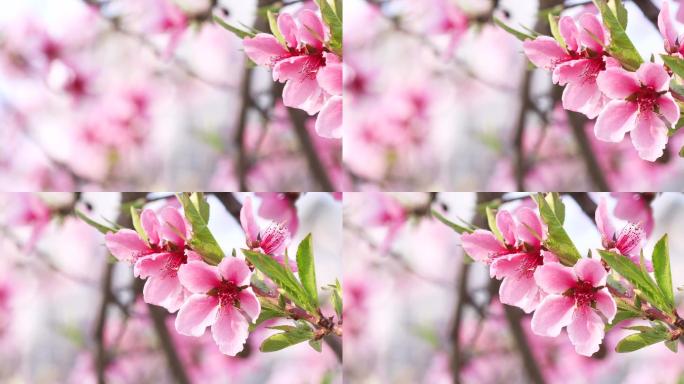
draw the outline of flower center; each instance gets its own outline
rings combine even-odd
[[[282,245],[285,240],[286,234],[286,230],[284,226],[280,224],[276,223],[272,223],[264,232],[259,234],[259,245],[262,250],[265,254],[271,254],[276,251]]]
[[[595,302],[595,288],[590,282],[579,280],[575,287],[571,289],[571,295],[575,298],[577,306],[580,307],[591,305],[594,300]]]
[[[658,97],[658,94],[653,87],[647,86],[642,86],[640,90],[635,94],[635,100],[639,107],[639,112],[653,111]]]
[[[325,65],[325,59],[322,52],[314,54],[308,55],[300,71],[307,79],[315,80],[317,75],[318,70]]]
[[[163,267],[164,275],[167,276],[176,276],[180,266],[187,263],[187,257],[184,252],[173,252],[167,260]]]
[[[220,306],[222,307],[233,306],[238,302],[238,298],[240,289],[235,283],[231,281],[227,281],[223,280],[217,288],[216,291],[216,296],[218,297]]]
[[[528,253],[525,253],[525,257],[523,257],[519,266],[518,269],[521,275],[528,278],[533,276],[535,271],[537,267],[543,264],[543,257],[538,249]]]

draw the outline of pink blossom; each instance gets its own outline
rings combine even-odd
[[[578,354],[589,356],[597,352],[604,336],[604,322],[599,313],[603,315],[608,323],[612,322],[617,310],[615,302],[606,287],[607,273],[600,261],[593,259],[581,259],[572,268],[556,263],[550,263],[538,268],[534,275],[536,283],[548,294],[538,307],[533,316],[531,326],[534,333],[544,336],[555,337],[559,335],[562,328],[567,326],[568,335]]]
[[[193,259],[200,259],[198,255],[193,252],[185,252],[186,241],[189,236],[189,229],[180,213],[174,208],[169,206],[162,208],[158,215],[148,208],[141,213],[141,223],[147,238],[147,242],[134,231],[129,229],[122,229],[115,233],[108,233],[105,237],[106,246],[117,259],[134,264],[134,275],[147,280],[144,287],[143,294],[145,302],[164,307],[171,312],[175,312],[183,302],[186,293],[179,281],[177,274],[180,266]]]
[[[275,222],[279,222],[286,226],[291,234],[296,234],[298,227],[298,218],[295,203],[299,195],[298,193],[257,192],[255,195],[261,198],[261,203],[258,211],[258,215],[264,218],[269,219]]]
[[[642,193],[620,192],[615,192],[610,195],[618,200],[614,210],[614,214],[617,218],[641,225],[647,236],[651,234],[653,230],[654,224],[653,210],[650,204],[655,196],[655,193]]]
[[[372,193],[369,197],[370,204],[365,213],[363,220],[365,225],[370,226],[377,226],[387,228],[387,232],[379,248],[379,253],[384,254],[390,249],[395,238],[408,219],[408,213],[406,208],[394,197],[385,193]]]
[[[286,106],[302,109],[311,115],[319,112],[323,105],[327,95],[317,83],[317,72],[326,65],[325,50],[326,29],[319,15],[311,10],[305,9],[297,14],[297,20],[291,15],[287,13],[281,13],[278,17],[277,24],[285,40],[284,47],[273,35],[261,33],[252,38],[245,38],[243,42],[246,54],[259,65],[272,68],[274,81],[284,82],[283,101]]]
[[[547,263],[557,261],[557,257],[551,253],[541,249],[543,234],[543,225],[536,212],[527,207],[519,207],[513,214],[505,210],[500,210],[496,216],[496,225],[503,239],[498,239],[492,232],[478,229],[472,233],[461,235],[462,245],[467,254],[476,260],[490,265],[490,275],[499,279],[503,279],[499,294],[502,303],[517,306],[529,313],[535,309],[544,296],[544,292],[535,284],[534,275],[537,268]]]
[[[668,125],[673,125],[678,121],[680,113],[679,107],[669,93],[670,77],[661,64],[645,63],[635,73],[619,68],[610,68],[600,74],[597,79],[597,83],[602,92],[613,100],[606,105],[597,119],[595,127],[595,134],[601,140],[613,142],[620,142],[626,133],[630,132],[631,139],[641,158],[650,161],[654,161],[662,155],[668,140]]]
[[[682,54],[684,51],[682,36],[678,35],[674,25],[671,20],[669,6],[669,1],[663,1],[662,3],[660,12],[658,18],[658,28],[664,40],[664,49],[669,54],[675,54],[677,53]]]
[[[609,42],[608,34],[596,16],[589,13],[584,13],[578,17],[579,28],[571,16],[563,16],[559,22],[559,31],[565,42],[565,47],[561,46],[555,39],[547,36],[540,36],[533,40],[528,40],[523,43],[525,53],[532,63],[541,68],[552,71],[553,82],[562,86],[566,85],[562,97],[563,107],[568,110],[580,112],[591,118],[595,118],[599,113],[607,100],[597,85],[597,76],[608,67],[619,66],[615,60],[605,56],[603,46],[607,46]]]
[[[211,326],[213,337],[221,352],[227,355],[234,356],[241,351],[247,339],[249,322],[256,320],[260,313],[260,303],[250,287],[251,272],[244,260],[232,257],[225,257],[216,268],[200,261],[192,261],[182,266],[179,271],[179,277],[184,287],[192,293],[179,310],[175,323],[176,329],[180,334],[198,337],[203,335],[206,327]]]
[[[468,17],[459,6],[452,1],[444,0],[436,0],[434,6],[437,20],[435,22],[432,29],[435,33],[444,34],[449,36],[449,42],[446,53],[446,57],[451,57],[459,43],[465,34],[469,26],[469,21]]]
[[[251,198],[247,197],[244,202],[240,214],[240,218],[241,224],[246,235],[246,244],[249,249],[259,251],[265,254],[272,256],[282,264],[284,261],[284,255],[290,240],[290,233],[287,227],[281,223],[273,222],[264,230],[260,228],[254,217]],[[296,271],[296,264],[294,266]]]
[[[596,225],[601,235],[603,248],[612,252],[615,252],[628,257],[639,266],[640,262],[640,256],[641,246],[645,237],[644,231],[639,223],[629,223],[618,232],[615,230],[608,212],[607,201],[602,198],[595,213]],[[645,261],[647,269],[652,270],[651,262]]]
[[[19,226],[26,225],[31,226],[32,229],[30,237],[25,244],[24,251],[31,251],[39,239],[52,219],[52,211],[48,205],[39,197],[32,193],[19,193],[15,202],[10,208],[10,212],[8,220],[10,224]]]
[[[331,138],[342,138],[342,77],[343,73],[342,66],[339,57],[331,53],[326,52],[324,55],[326,59],[326,66],[322,68],[318,71],[317,80],[320,87],[331,95],[322,108],[317,118],[315,128],[317,133],[321,136]]]

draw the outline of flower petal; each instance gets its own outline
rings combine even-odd
[[[570,297],[555,295],[548,295],[537,308],[532,317],[531,326],[533,332],[538,335],[545,336],[555,337],[559,335],[562,328],[570,323],[572,320],[575,307],[575,300]]]
[[[612,241],[615,234],[615,230],[612,221],[608,212],[607,202],[605,198],[601,198],[601,199],[595,212],[595,221],[603,242],[604,244]]]
[[[140,257],[151,252],[147,245],[139,236],[136,232],[130,229],[122,229],[115,233],[107,233],[105,236],[105,243],[110,252],[120,261],[131,262],[135,262]]]
[[[516,241],[515,234],[515,223],[510,211],[506,210],[499,210],[496,215],[496,225],[498,229],[502,235],[504,242],[508,245],[515,245]]]
[[[478,261],[489,263],[495,257],[507,253],[507,249],[501,244],[491,232],[479,229],[470,234],[465,233],[461,235],[461,239],[462,247],[469,256]]]
[[[571,288],[575,287],[577,282],[577,277],[572,268],[564,266],[559,263],[549,263],[541,266],[536,269],[534,276],[537,285],[548,294],[561,294]]]
[[[542,224],[539,217],[535,211],[528,207],[520,207],[513,213],[517,221],[516,226],[516,232],[519,239],[536,248],[540,246],[543,237]]]
[[[325,40],[325,30],[321,19],[313,10],[305,9],[299,13],[298,18],[301,25],[299,31],[299,36],[301,41],[317,49],[321,49]]]
[[[647,62],[641,65],[639,69],[636,72],[636,76],[643,85],[651,87],[658,92],[663,92],[669,89],[670,76],[661,64]]]
[[[188,336],[198,337],[203,335],[206,327],[213,324],[217,317],[218,305],[218,301],[216,297],[201,295],[192,295],[187,299],[178,312],[175,322],[175,327],[178,333]]]
[[[239,286],[248,285],[251,277],[251,272],[244,260],[236,257],[224,257],[218,266],[219,273],[224,280],[232,282]]]
[[[538,287],[531,276],[517,275],[519,276],[511,276],[504,278],[500,287],[499,294],[501,303],[516,306],[522,309],[524,312],[529,313],[535,310],[539,304],[540,292]]]
[[[255,321],[259,316],[261,309],[260,303],[259,302],[251,287],[249,287],[241,291],[239,295],[240,308],[246,312],[248,316],[250,316],[252,321]]]
[[[295,21],[291,14],[283,12],[278,15],[277,21],[278,27],[287,44],[290,48],[297,48],[298,44],[297,35],[297,26]]]
[[[648,161],[654,161],[663,155],[665,147],[668,141],[667,129],[663,121],[652,111],[643,111],[638,114],[635,128],[630,134],[632,142],[638,153],[641,158]]]
[[[597,259],[583,258],[576,263],[573,268],[578,278],[583,281],[591,283],[593,287],[598,287],[606,285],[607,273],[601,262]]]
[[[291,55],[277,40],[273,35],[262,33],[260,33],[251,38],[245,38],[243,41],[243,46],[245,54],[258,65],[268,67],[272,67],[279,61]]]
[[[599,73],[596,80],[599,88],[606,96],[612,99],[624,99],[637,92],[640,88],[639,81],[635,73],[627,71],[621,68],[613,67]]]
[[[167,206],[160,211],[160,215],[162,223],[161,230],[162,236],[168,241],[176,245],[180,248],[184,247],[187,234],[187,230],[185,221],[177,209]]]
[[[343,100],[341,96],[332,96],[326,103],[320,111],[316,119],[315,128],[316,132],[322,137],[336,139],[342,138],[343,108]]]
[[[524,253],[515,253],[503,255],[494,259],[490,267],[490,276],[499,279],[503,279],[504,277],[515,276],[519,274],[525,259],[528,255]]]
[[[678,105],[675,101],[670,94],[665,94],[658,97],[657,104],[659,109],[659,113],[667,119],[670,124],[676,124],[680,117],[680,109]]]
[[[143,229],[147,235],[150,244],[155,245],[159,244],[160,240],[159,233],[160,228],[160,224],[156,215],[154,211],[150,209],[144,209],[140,217]]]
[[[571,323],[568,326],[568,335],[577,353],[586,356],[590,356],[598,351],[604,336],[604,324],[599,315],[587,305],[576,310]]]
[[[192,293],[206,293],[220,284],[220,278],[217,269],[209,265],[202,261],[189,261],[188,263],[181,266],[178,272],[178,277],[182,285]]]
[[[606,287],[596,292],[596,305],[597,309],[601,311],[608,321],[608,323],[612,322],[616,314],[617,310],[616,303],[615,301],[608,291]]]
[[[591,119],[595,118],[601,112],[605,98],[595,82],[591,81],[584,81],[576,83],[569,83],[565,88],[562,95],[562,104],[564,108],[568,110],[582,113]]]
[[[242,350],[249,334],[248,329],[248,323],[244,316],[234,307],[220,307],[216,320],[212,326],[212,332],[213,338],[222,353],[230,356],[234,356]]]
[[[583,45],[584,45],[593,51],[599,53],[603,52],[604,49],[602,45],[608,45],[607,34],[604,27],[598,19],[596,15],[586,12],[579,16],[578,20],[580,33],[580,38]]]
[[[240,213],[240,220],[242,227],[245,232],[247,240],[248,245],[254,243],[258,241],[259,233],[260,229],[255,219],[253,210],[251,197],[247,196],[244,201]]]
[[[558,43],[557,41],[550,37],[546,36],[540,36],[533,40],[527,40],[523,42],[523,49],[529,60],[538,67],[547,70],[553,70],[558,63],[568,60],[570,57]]]
[[[148,278],[143,289],[143,298],[146,303],[162,306],[172,313],[178,310],[183,303],[184,295],[184,290],[177,277],[178,276],[166,275],[160,275],[158,276],[153,276]]]
[[[571,16],[564,16],[560,18],[558,26],[560,34],[565,42],[567,46],[568,51],[577,51],[579,48],[579,32],[576,24],[574,20]]]
[[[607,104],[599,115],[594,127],[594,131],[597,138],[604,141],[615,142],[620,142],[624,137],[625,133],[633,130],[636,124],[637,113],[638,109],[637,104],[628,101],[618,100],[613,100]]]

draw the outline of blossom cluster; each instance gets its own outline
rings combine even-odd
[[[631,140],[640,157],[651,162],[663,156],[669,137],[677,128],[680,117],[679,95],[675,90],[678,85],[672,77],[681,58],[679,38],[670,19],[668,2],[663,2],[658,21],[659,29],[664,40],[665,53],[662,57],[664,63],[644,62],[623,31],[627,21],[618,20],[619,16],[601,1],[597,1],[604,22],[592,12],[585,12],[575,17],[566,15],[557,20],[551,17],[553,36],[540,36],[526,39],[523,44],[524,51],[530,61],[538,67],[551,71],[554,83],[565,87],[562,96],[562,104],[565,109],[582,113],[591,119],[597,118],[593,132],[599,140],[618,143],[622,141],[626,133],[630,134]]]
[[[617,310],[616,301],[610,291],[607,282],[609,269],[599,258],[589,257],[579,259],[572,265],[566,265],[545,245],[549,235],[545,224],[535,210],[524,205],[512,210],[499,210],[495,217],[495,223],[491,231],[477,229],[470,233],[461,234],[462,247],[467,254],[477,261],[488,264],[491,277],[502,280],[499,292],[500,301],[505,304],[516,306],[528,313],[533,312],[531,328],[536,335],[557,337],[565,326],[577,353],[588,356],[597,352],[604,337],[605,324],[610,324],[616,316]],[[602,241],[600,248],[627,258],[636,265],[640,265],[639,255],[646,234],[641,223],[629,223],[619,231],[615,230],[608,212],[607,203],[603,198],[596,211],[595,218]]]

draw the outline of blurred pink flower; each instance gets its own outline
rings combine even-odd
[[[326,65],[318,71],[317,80],[320,87],[331,95],[322,108],[317,118],[315,128],[317,133],[321,136],[331,138],[342,138],[342,75],[343,73],[342,64],[339,57],[331,53],[325,52],[324,56],[326,60]]]
[[[227,355],[234,356],[242,350],[247,339],[249,322],[257,319],[261,310],[258,299],[249,286],[251,276],[251,272],[244,260],[233,257],[225,257],[216,268],[201,261],[192,261],[180,268],[179,277],[184,287],[193,293],[182,306],[179,311],[176,320],[176,330],[183,335],[199,337],[203,335],[206,327],[211,325],[213,337],[221,352]],[[243,313],[250,317],[249,321]]]
[[[261,204],[258,211],[259,216],[277,222],[281,223],[286,226],[291,234],[296,234],[298,227],[298,218],[295,203],[299,193],[258,192],[254,194],[261,199]]]
[[[579,29],[573,17],[567,16],[562,16],[559,22],[560,33],[566,44],[564,48],[553,37],[541,36],[533,40],[526,40],[523,44],[524,51],[528,58],[538,67],[552,71],[553,82],[562,86],[567,84],[562,96],[562,102],[565,109],[580,112],[591,118],[595,118],[604,106],[606,99],[597,85],[597,75],[607,67],[620,66],[613,58],[605,58],[603,54],[603,47],[608,45],[609,39],[608,34],[596,16],[590,13],[583,13],[578,17]]]
[[[613,100],[609,102],[601,112],[595,124],[595,133],[598,138],[605,141],[616,142],[622,141],[625,133],[629,132],[634,146],[643,160],[653,161],[662,156],[668,140],[668,124],[674,124],[678,121],[680,114],[680,109],[669,92],[670,77],[662,65],[654,63],[644,63],[635,73],[627,71],[621,68],[610,68],[600,74],[597,79],[597,83],[604,94]]]
[[[629,223],[620,231],[616,232],[608,212],[607,202],[604,197],[599,203],[598,207],[595,213],[595,218],[597,227],[601,235],[603,248],[612,252],[616,252],[630,258],[635,264],[640,265],[640,255],[641,247],[645,237],[644,231],[639,223]],[[646,268],[652,272],[652,266],[650,262],[645,260]]]
[[[640,225],[648,236],[653,232],[654,223],[653,210],[650,203],[656,195],[652,193],[615,192],[610,195],[618,200],[614,210],[614,215],[618,218]]]
[[[366,226],[386,227],[387,231],[383,240],[379,248],[379,253],[384,254],[390,249],[395,238],[408,219],[408,213],[405,207],[394,197],[385,193],[372,193],[369,197],[370,204],[367,211],[365,211],[363,221]]]
[[[464,233],[461,237],[462,245],[467,254],[476,260],[490,265],[490,275],[499,279],[503,279],[499,293],[501,302],[505,304],[514,305],[519,307],[528,313],[534,310],[543,298],[545,294],[537,285],[534,279],[534,272],[541,266],[547,263],[557,261],[557,257],[548,251],[542,250],[543,226],[539,217],[535,211],[527,207],[519,207],[513,214],[505,210],[500,210],[496,216],[496,225],[502,236],[502,240],[498,239],[492,232],[479,229],[470,234]]]
[[[13,205],[10,208],[8,223],[12,225],[21,226],[27,225],[32,227],[31,235],[24,245],[24,250],[28,251],[32,250],[50,222],[52,218],[52,212],[50,208],[40,197],[33,193],[18,193]]]
[[[604,336],[604,322],[599,315],[598,311],[604,315],[608,323],[612,321],[617,311],[616,304],[606,287],[607,273],[600,261],[595,259],[581,259],[572,268],[564,266],[559,263],[550,263],[540,267],[535,273],[534,277],[538,285],[548,294],[538,307],[533,316],[531,325],[533,332],[542,336],[557,337],[563,327],[567,327],[568,335],[578,354],[589,356],[597,352]]]
[[[662,1],[661,8],[658,18],[658,28],[664,40],[664,49],[669,54],[684,53],[684,46],[682,46],[682,36],[678,35],[674,25],[671,20],[669,5],[669,1]],[[682,8],[680,4],[680,13]]]
[[[430,32],[441,34],[445,34],[449,36],[449,42],[445,56],[448,58],[452,57],[457,46],[465,34],[469,26],[469,21],[468,17],[459,6],[452,1],[446,0],[434,0],[434,11],[436,15],[436,19]]]
[[[284,255],[290,240],[291,235],[287,227],[283,223],[272,222],[264,231],[260,228],[254,216],[251,197],[247,197],[244,202],[240,214],[240,219],[242,227],[246,235],[246,245],[251,250],[259,251],[265,254],[273,256],[279,263],[284,264]],[[296,264],[291,261],[290,266],[296,272]]]

